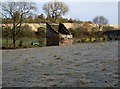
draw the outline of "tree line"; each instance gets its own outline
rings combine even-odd
[[[45,15],[43,14],[39,14],[41,15],[29,16],[24,18],[24,23],[44,23],[48,22],[50,23],[53,21],[51,20],[52,18],[50,20],[50,17],[45,17]],[[77,19],[71,18],[66,18],[61,17],[57,18],[58,19],[54,22],[56,23],[60,23],[58,22],[65,23],[80,23],[84,22]],[[7,18],[0,18],[3,24],[7,24],[12,23],[12,19],[11,18],[5,19]]]

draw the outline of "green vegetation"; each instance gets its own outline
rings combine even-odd
[[[29,25],[25,25],[21,27],[20,31],[16,37],[18,38],[16,41],[16,47],[14,48],[21,48],[35,47],[39,46],[42,47],[40,46],[45,46],[45,28],[38,28],[38,31],[37,32],[33,31],[31,27]],[[13,47],[12,32],[11,28],[7,27],[9,28],[5,27],[2,27],[2,48],[13,48],[15,47]],[[32,42],[38,42],[41,44],[37,45],[31,45]]]
[[[73,29],[73,28],[68,29],[72,32],[71,33],[73,36],[74,43],[89,43],[100,42],[107,41],[111,40],[111,38],[101,34],[105,31],[112,30],[116,29],[110,26],[109,25],[105,26],[102,27],[102,31],[99,30],[99,27],[92,27],[88,24],[91,24],[91,22],[85,22],[84,25],[81,26]]]
[[[90,43],[101,42],[108,41],[110,39],[106,36],[102,36],[98,37],[86,37],[78,38],[74,38],[74,43]]]
[[[30,44],[34,41],[38,41],[37,40],[34,36],[34,38],[22,38],[16,41],[16,43],[17,47],[15,48],[24,48],[35,47],[39,47],[36,45],[32,45]],[[6,39],[3,38],[2,40],[2,44],[3,48],[13,48],[12,45],[12,39],[8,39],[8,47],[6,43]],[[19,46],[21,41],[22,39],[22,47]]]
[[[15,48],[24,48],[31,47],[35,47],[39,45],[31,45],[32,42],[38,42],[41,44],[39,46],[45,46],[45,29],[41,28],[40,32],[38,27],[38,31],[37,32],[33,31],[31,27],[29,25],[25,25],[21,27],[20,31],[16,37],[18,38],[16,41],[16,47]],[[4,28],[3,26],[2,31],[2,47],[5,48],[14,48],[13,44],[12,35],[12,30],[9,28]]]
[[[8,39],[8,38],[12,38],[13,42],[13,46],[15,49],[16,45],[16,42],[18,39],[21,31],[22,25],[24,22],[24,18],[28,16],[30,16],[30,14],[32,14],[36,9],[35,4],[31,2],[4,2],[3,4],[2,2],[1,8],[2,6],[2,11],[1,13],[3,17],[3,21],[5,18],[5,20],[9,20],[12,26],[7,25],[9,24],[4,24],[4,30],[6,34],[5,33],[6,37],[6,43]],[[22,37],[22,34],[21,35]]]

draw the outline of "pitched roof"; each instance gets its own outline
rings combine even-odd
[[[54,29],[46,22],[46,28],[57,34],[59,33]]]
[[[59,33],[67,35],[70,35],[72,33],[63,25],[65,24],[59,23],[59,26],[58,24],[54,24],[50,25],[46,22],[46,25],[47,29],[48,29],[55,33]]]
[[[59,33],[68,35],[72,33],[61,23],[59,23],[59,27],[58,31]]]
[[[59,26],[58,24],[53,24],[51,25],[52,29],[53,29],[57,32],[58,32]]]
[[[49,38],[47,37],[52,37],[58,34],[58,32],[56,32],[46,21],[46,37]]]

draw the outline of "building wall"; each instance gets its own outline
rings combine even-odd
[[[73,39],[72,35],[66,35],[60,34],[59,37],[59,43],[60,47],[62,45],[68,45],[73,44]]]
[[[55,35],[52,37],[47,37],[46,40],[46,46],[58,46],[59,44],[59,35],[55,34],[57,35]]]
[[[69,45],[73,43],[73,39],[69,39],[67,38],[65,39],[66,38],[62,39],[59,41],[59,44],[60,46]]]
[[[53,37],[46,38],[46,46],[61,46],[73,44],[73,39],[71,38],[61,38],[61,36],[59,35],[57,35]]]
[[[58,26],[61,27],[59,26],[64,27],[64,28],[59,29],[61,28],[55,28],[51,27],[52,26],[47,23],[46,24],[46,46],[52,46],[65,45],[72,44],[72,35],[71,34],[66,32],[67,31],[68,31],[64,26],[64,25],[61,24],[61,25]],[[58,31],[60,30],[64,31],[62,32]]]

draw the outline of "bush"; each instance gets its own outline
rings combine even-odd
[[[78,27],[80,28],[71,29],[73,28],[68,29],[70,30],[72,35],[74,36],[72,37],[79,38],[85,37],[89,36],[89,32],[87,31],[88,30],[82,27]]]
[[[91,37],[91,42],[95,42],[96,40],[96,38],[95,37]]]
[[[93,42],[91,43],[95,42],[99,42],[108,41],[110,39],[106,36],[102,36],[100,37],[83,37],[78,39],[80,40],[77,40],[77,43],[86,42],[86,43]]]
[[[104,38],[102,37],[99,38],[100,41],[104,41]]]
[[[29,37],[27,38],[31,37],[30,38],[35,36],[34,31],[33,31],[31,26],[30,28],[30,26],[26,24],[27,25],[22,26],[21,29],[20,34],[19,32],[19,37]]]

